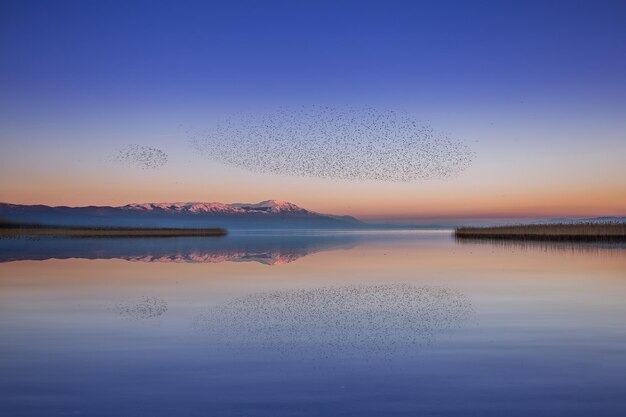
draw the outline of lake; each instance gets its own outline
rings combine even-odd
[[[7,416],[599,416],[626,416],[626,246],[620,245],[457,242],[449,231],[321,232],[312,231],[235,233],[223,238],[0,239],[0,415]]]

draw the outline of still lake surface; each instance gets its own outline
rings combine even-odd
[[[626,416],[626,247],[622,245],[553,245],[455,241],[448,231],[364,232],[241,232],[222,238],[113,239],[0,239],[0,416],[589,416]]]

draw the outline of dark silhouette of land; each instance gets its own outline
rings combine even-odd
[[[606,242],[613,241],[626,241],[626,222],[617,222],[615,223],[584,223],[560,224],[514,225],[487,227],[460,227],[455,230],[455,237],[462,239],[498,239],[521,240],[558,241]]]
[[[181,237],[204,236],[225,236],[228,230],[221,228],[141,228],[95,227],[79,227],[61,226],[41,225],[29,223],[17,223],[4,221],[0,220],[0,237],[19,237],[23,236],[44,237],[152,237]]]

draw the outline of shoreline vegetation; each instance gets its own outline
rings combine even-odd
[[[52,226],[32,224],[24,224],[5,222],[0,222],[0,237],[86,237],[127,237],[129,238],[136,237],[217,237],[227,235],[227,230],[222,228],[152,228],[130,227],[82,227],[60,226]]]
[[[454,234],[457,239],[521,240],[548,241],[581,242],[626,242],[626,222],[621,222],[617,223],[588,223],[521,225],[513,225],[486,227],[462,227],[456,228]]]

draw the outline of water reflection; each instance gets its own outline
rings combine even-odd
[[[256,293],[232,299],[210,308],[196,317],[195,327],[210,334],[214,340],[228,345],[230,349],[249,346],[292,354],[305,354],[309,358],[313,355],[335,356],[344,354],[363,356],[367,355],[384,356],[412,350],[426,343],[430,343],[436,335],[447,330],[460,327],[468,321],[472,314],[472,303],[466,295],[457,290],[440,286],[419,286],[404,284],[355,285],[298,289]]]
[[[250,233],[217,238],[213,237],[150,238],[69,238],[55,237],[0,239],[0,262],[26,260],[67,259],[72,258],[95,259],[120,259],[143,262],[196,263],[245,262],[250,261],[270,265],[278,265],[292,262],[307,255],[322,251],[353,248],[364,237],[357,234],[304,233],[290,234],[254,234]]]
[[[188,263],[255,262],[267,265],[278,265],[290,263],[314,253],[339,250],[348,250],[364,244],[410,241],[417,242],[427,237],[432,242],[433,236],[438,236],[438,242],[452,241],[461,246],[526,250],[530,252],[540,251],[583,253],[623,254],[626,249],[626,242],[571,242],[476,238],[454,238],[450,231],[426,232],[413,231],[407,232],[319,232],[309,231],[265,232],[238,232],[225,237],[135,238],[70,238],[66,237],[10,238],[0,239],[0,262],[75,258],[84,259],[121,259],[136,262]]]
[[[119,302],[116,307],[116,312],[122,317],[138,320],[148,319],[161,316],[167,312],[168,308],[168,302],[162,298],[151,296],[143,296],[138,299],[123,302]]]
[[[191,263],[256,262],[268,265],[279,265],[289,263],[311,254],[326,251],[347,250],[366,242],[413,240],[420,238],[420,232],[368,232],[348,231],[344,232],[310,231],[292,231],[288,232],[268,231],[258,232],[237,232],[224,237],[121,238],[84,238],[48,237],[0,238],[0,262],[55,259],[121,259],[138,262]],[[424,232],[422,238],[433,235],[432,233],[449,235],[448,231],[440,232]]]
[[[625,416],[626,405],[626,250],[612,248],[575,252],[559,245],[548,251],[532,245],[458,244],[449,233],[367,233],[230,236],[226,239],[83,240],[0,242],[0,255],[5,259],[89,258],[0,263],[0,416],[206,416],[307,417],[328,416],[532,416]],[[250,259],[250,254],[316,254],[274,269],[257,262],[187,263],[126,262],[127,257],[169,258],[197,253],[214,254],[225,247]]]
[[[530,252],[540,250],[545,252],[549,251],[556,252],[570,252],[574,254],[580,253],[611,254],[622,255],[626,249],[626,242],[609,242],[561,241],[526,239],[521,238],[519,239],[502,239],[483,237],[454,237],[456,243],[463,245],[469,245],[489,247],[499,247],[507,249],[518,249]]]

